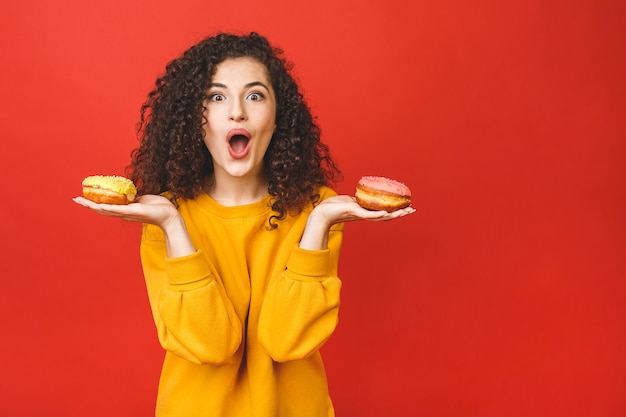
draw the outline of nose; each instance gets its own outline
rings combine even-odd
[[[239,122],[247,119],[246,109],[245,108],[245,104],[240,100],[231,100],[231,103],[229,119],[235,121]]]

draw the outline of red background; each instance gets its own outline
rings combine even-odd
[[[208,2],[112,1],[7,1],[0,6],[1,135],[0,170],[4,198],[0,208],[0,416],[144,416],[152,414],[162,353],[157,343],[138,260],[138,227],[96,215],[72,203],[84,175],[121,173],[135,144],[134,129],[141,103],[167,62],[206,34],[221,30],[259,31],[284,48],[296,65],[296,75],[346,176],[338,191],[351,194],[359,175],[387,175],[409,184],[418,213],[390,224],[351,223],[347,227],[340,271],[345,286],[338,330],[323,350],[338,416],[626,416],[625,168],[626,146],[626,3],[616,0],[441,1],[406,0],[343,2],[333,0]]]

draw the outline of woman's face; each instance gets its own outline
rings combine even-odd
[[[263,159],[276,127],[276,98],[265,66],[253,58],[241,57],[243,58],[228,59],[218,64],[207,93],[207,98],[205,102],[207,123],[204,125],[205,137],[204,141],[212,157],[216,176],[225,175],[242,178],[247,177],[259,178],[263,176]]]

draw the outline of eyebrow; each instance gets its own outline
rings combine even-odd
[[[260,86],[264,88],[269,91],[271,91],[270,90],[267,85],[259,81],[256,81],[248,83],[244,86],[245,89],[257,86]],[[228,88],[225,84],[219,83],[210,83],[208,88],[214,88],[214,87],[227,89]]]

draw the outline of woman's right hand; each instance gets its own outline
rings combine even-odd
[[[78,204],[92,210],[101,215],[115,217],[128,221],[145,223],[155,225],[161,228],[164,232],[168,257],[172,258],[185,256],[194,253],[196,250],[188,234],[185,223],[173,203],[165,197],[156,195],[143,195],[136,198],[134,202],[127,205],[120,205],[102,204],[96,203],[82,197],[77,197],[72,200]]]
[[[173,221],[178,218],[179,214],[175,207],[166,197],[155,195],[143,195],[136,198],[135,202],[125,205],[102,204],[93,202],[83,197],[77,197],[72,200],[78,204],[88,208],[101,215],[121,218],[121,219],[134,222],[149,223],[164,228]]]

